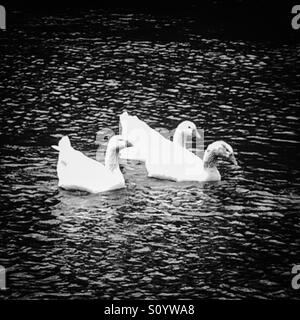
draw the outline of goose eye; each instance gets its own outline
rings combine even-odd
[[[227,155],[231,155],[231,151],[226,148],[225,147],[225,151]]]

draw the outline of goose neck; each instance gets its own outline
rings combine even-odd
[[[216,166],[217,160],[217,156],[213,150],[211,151],[206,150],[204,154],[203,160],[203,164],[204,168],[215,168]]]
[[[186,146],[187,138],[185,134],[184,135],[184,131],[179,128],[177,128],[174,134],[174,136],[173,140],[176,144],[182,146],[180,147],[184,147]]]
[[[105,158],[105,165],[109,170],[114,171],[119,169],[119,152],[118,148],[114,148],[108,145]]]

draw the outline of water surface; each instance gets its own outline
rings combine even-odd
[[[291,288],[291,268],[299,262],[300,241],[299,114],[299,45],[293,44],[231,40],[201,34],[201,30],[193,30],[188,19],[158,17],[148,14],[108,14],[97,10],[75,15],[66,13],[49,16],[37,16],[18,24],[1,36],[0,48],[1,106],[0,110],[1,164],[0,264],[7,268],[8,291],[0,293],[3,299],[78,298],[298,298],[299,294]],[[146,178],[145,167],[139,163],[122,163],[127,185],[125,189],[99,195],[90,195],[80,192],[66,192],[57,188],[56,163],[58,154],[50,147],[63,135],[68,134],[74,147],[95,158],[98,146],[95,142],[96,132],[104,127],[118,131],[118,115],[125,109],[146,121],[151,126],[172,129],[182,120],[193,120],[205,133],[205,147],[212,141],[222,139],[230,143],[236,152],[239,169],[225,163],[220,164],[222,181],[218,183],[177,183]],[[178,27],[181,33],[174,36],[169,31],[172,26]],[[148,28],[151,36],[143,32]]]

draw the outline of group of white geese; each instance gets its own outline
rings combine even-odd
[[[86,191],[92,193],[98,193],[123,188],[125,187],[125,180],[119,166],[119,158],[131,160],[138,160],[144,162],[149,177],[170,180],[178,182],[185,181],[196,181],[201,182],[222,180],[217,165],[218,159],[223,159],[227,160],[237,166],[237,164],[232,147],[227,143],[223,141],[217,141],[210,144],[205,151],[202,159],[191,151],[187,149],[187,139],[195,134],[198,139],[200,136],[194,123],[190,121],[184,121],[179,124],[174,133],[173,141],[167,139],[136,116],[131,116],[125,111],[120,116],[121,134],[112,136],[107,145],[104,165],[98,161],[88,157],[81,152],[74,149],[71,145],[69,138],[65,136],[61,138],[57,146],[53,145],[52,147],[59,152],[57,167],[57,172],[59,181],[58,186],[67,190],[77,190]]]

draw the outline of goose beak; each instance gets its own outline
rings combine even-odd
[[[134,145],[129,141],[127,139],[125,145],[126,148],[131,147]]]
[[[196,138],[201,139],[201,136],[197,129],[194,130],[194,131]]]
[[[237,160],[236,159],[234,155],[235,154],[231,154],[229,157],[229,161],[236,166],[238,166]]]

